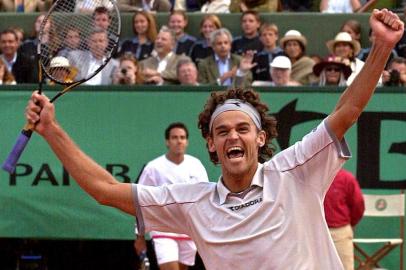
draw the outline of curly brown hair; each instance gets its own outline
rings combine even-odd
[[[212,136],[209,125],[211,117],[217,106],[224,103],[227,99],[239,99],[248,102],[260,113],[262,129],[266,132],[266,138],[264,146],[260,147],[258,153],[258,160],[262,163],[272,157],[275,151],[275,147],[272,142],[273,139],[277,137],[277,121],[275,117],[268,114],[268,107],[265,103],[261,102],[259,94],[252,89],[243,89],[238,88],[234,89],[230,89],[225,91],[220,91],[212,92],[208,100],[205,105],[204,109],[199,116],[198,126],[201,131],[202,136],[206,139]],[[210,158],[214,164],[218,164],[219,160],[216,152],[209,152]],[[208,147],[207,142],[205,147]]]

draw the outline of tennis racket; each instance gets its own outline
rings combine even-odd
[[[75,12],[75,1],[57,0],[52,6],[41,24],[37,49],[37,54],[39,69],[39,92],[41,94],[45,76],[53,82],[66,86],[50,100],[53,102],[67,92],[77,86],[93,78],[107,65],[117,49],[121,28],[121,23],[120,14],[115,0],[84,0],[79,11]],[[2,168],[9,173],[13,173],[17,163],[31,136],[33,131],[34,125],[26,124],[18,138],[12,150],[3,164]],[[72,31],[76,31],[81,39],[74,44],[68,38],[67,34]],[[103,12],[109,21],[104,20],[103,24],[94,19]],[[84,71],[84,66],[89,68]]]

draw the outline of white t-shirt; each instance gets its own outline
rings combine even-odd
[[[327,9],[322,12],[325,13],[353,13],[353,10],[351,4],[351,0],[329,0]]]
[[[276,155],[269,161],[263,164],[259,164],[250,188],[239,194],[233,194],[223,185],[221,178],[217,183],[201,183],[194,185],[184,184],[164,186],[157,188],[133,185],[139,230],[164,230],[188,234],[193,238],[207,269],[264,269],[342,270],[343,267],[332,242],[324,216],[323,199],[334,177],[350,154],[345,141],[339,142],[333,133],[329,131],[325,121],[294,145]]]
[[[143,185],[152,186],[158,186],[183,183],[189,183],[208,182],[208,175],[203,165],[200,160],[190,155],[185,154],[183,162],[178,165],[167,159],[166,155],[163,155],[147,163],[147,164],[143,170],[138,183]],[[166,237],[176,239],[190,239],[189,236],[180,234],[151,231],[150,233],[152,237]]]

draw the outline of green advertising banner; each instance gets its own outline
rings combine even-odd
[[[112,89],[105,91],[82,89],[66,95],[56,105],[57,116],[61,124],[83,150],[115,176],[119,181],[134,182],[145,163],[166,151],[163,131],[170,122],[184,121],[190,129],[190,144],[188,152],[202,160],[212,181],[217,181],[221,170],[210,163],[204,142],[197,128],[197,118],[209,94],[209,89],[162,88],[162,90],[143,89],[135,91],[123,91]],[[134,239],[134,218],[114,209],[100,205],[81,190],[65,171],[42,138],[34,134],[19,162],[15,174],[11,175],[0,171],[0,237],[72,238],[105,239]],[[401,92],[380,91],[376,93],[357,124],[353,126],[346,136],[354,157],[346,163],[345,167],[357,175],[363,188],[404,188],[406,181],[406,94]],[[262,98],[269,104],[270,110],[279,120],[279,138],[275,143],[279,149],[285,148],[299,139],[317,125],[334,107],[341,93],[327,89],[317,92],[304,89],[289,88],[285,90],[260,90]],[[24,124],[23,111],[32,92],[9,90],[0,92],[0,116],[2,127],[0,134],[0,161],[3,162],[14,144],[16,138]],[[48,92],[50,97],[55,93]]]

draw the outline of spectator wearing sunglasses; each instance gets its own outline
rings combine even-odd
[[[317,64],[313,67],[313,71],[314,75],[318,77],[319,81],[317,85],[322,86],[346,86],[348,77],[351,75],[352,71],[350,67],[350,63],[348,59],[343,58],[336,56],[329,56]]]

